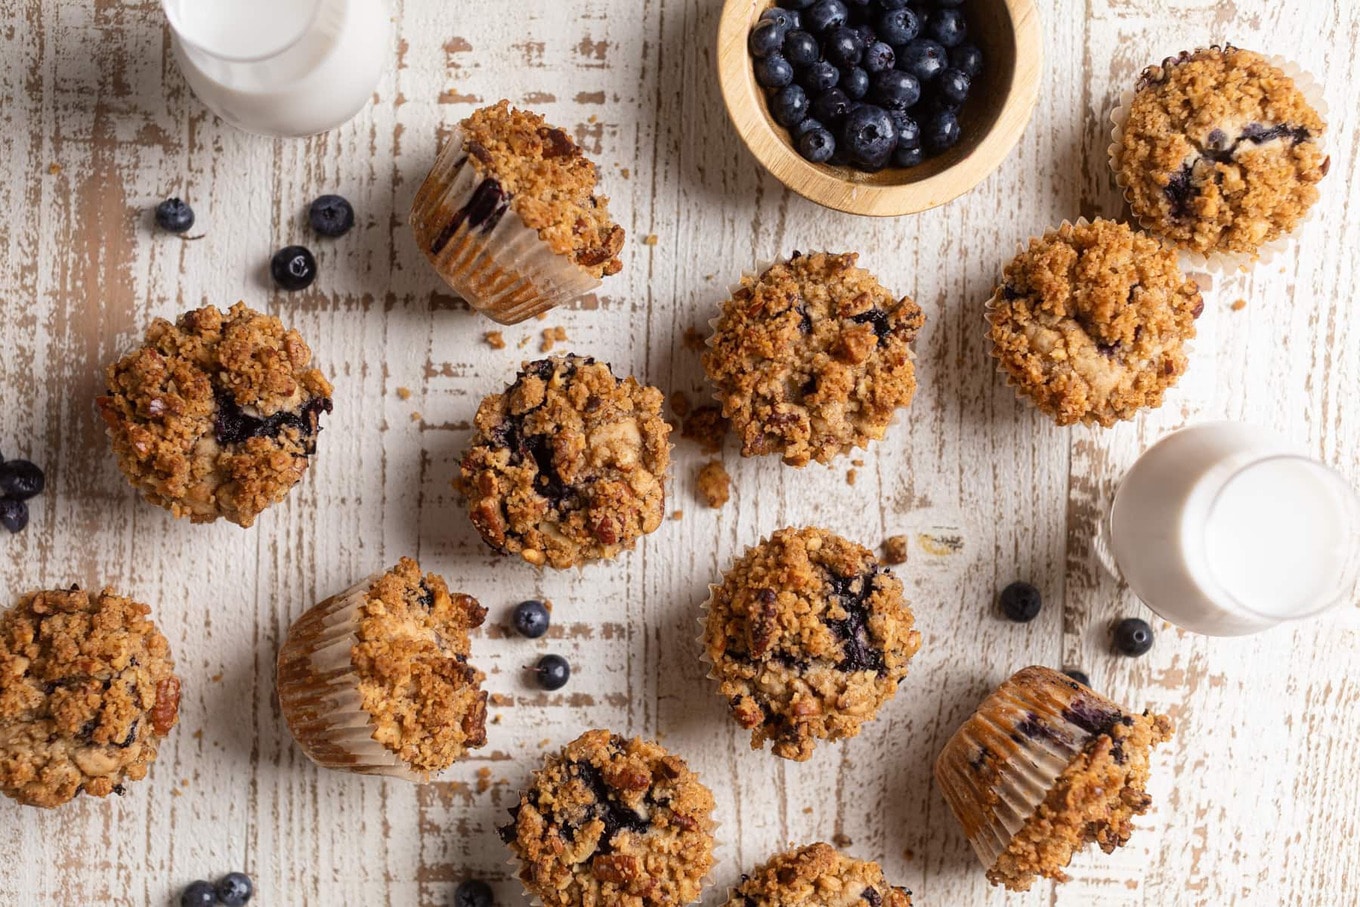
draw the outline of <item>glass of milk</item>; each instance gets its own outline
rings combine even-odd
[[[172,31],[174,51],[183,74],[197,96],[212,111],[240,129],[269,136],[304,136],[329,131],[349,121],[370,99],[392,55],[390,15],[383,0],[161,0]]]
[[[1153,611],[1182,628],[1213,636],[1244,635],[1317,614],[1344,602],[1355,603],[1360,559],[1360,497],[1339,474],[1261,428],[1229,421],[1195,425],[1163,438],[1140,457],[1118,487],[1108,526],[1114,559],[1127,584]]]

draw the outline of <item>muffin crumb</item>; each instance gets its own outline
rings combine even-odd
[[[899,565],[906,562],[908,558],[908,538],[904,535],[894,535],[883,540],[882,547],[884,554],[883,561],[889,565]]]
[[[491,348],[497,350],[504,349],[507,345],[502,332],[498,330],[486,331],[483,336],[486,344]]]
[[[719,508],[729,500],[731,480],[721,460],[712,460],[705,464],[699,471],[697,478],[697,486],[704,503],[710,508]]]

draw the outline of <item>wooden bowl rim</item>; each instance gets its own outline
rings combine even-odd
[[[937,173],[910,183],[883,185],[848,180],[827,167],[806,162],[780,134],[759,103],[746,44],[752,7],[767,0],[725,0],[718,31],[717,60],[720,87],[727,112],[744,144],[767,170],[792,191],[822,206],[850,214],[886,217],[918,213],[942,205],[970,191],[996,170],[1014,148],[1031,119],[1037,99],[1043,64],[1043,44],[1037,10],[1033,0],[998,0],[1010,20],[1015,38],[1015,67],[1005,98],[988,133],[967,155]]]

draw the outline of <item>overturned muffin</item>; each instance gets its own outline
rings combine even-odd
[[[0,616],[0,791],[24,805],[58,807],[82,793],[98,797],[123,793],[126,782],[142,780],[157,756],[160,742],[177,723],[181,688],[166,639],[149,618],[149,608],[106,589],[93,596],[76,586],[26,595]]]
[[[818,843],[776,855],[744,879],[732,892],[726,907],[910,907],[912,902],[910,890],[889,884],[879,864],[852,859],[825,843]]]
[[[121,471],[146,499],[198,524],[222,518],[248,528],[262,511],[283,499],[305,472],[316,449],[320,415],[332,411],[331,384],[311,363],[311,350],[296,331],[285,329],[280,320],[237,303],[225,315],[212,305],[186,313],[175,324],[158,318],[148,331],[142,346],[106,369],[107,393],[97,400]]]
[[[1152,803],[1146,791],[1152,747],[1171,739],[1170,719],[1150,712],[1132,714],[1080,683],[1051,669],[1036,666],[1020,670],[988,697],[948,742],[934,765],[937,784],[986,870],[989,881],[1015,891],[1027,891],[1038,876],[1065,882],[1064,869],[1077,851],[1094,842],[1108,854],[1129,841],[1133,817],[1144,814]]]
[[[631,378],[617,379],[607,365],[586,357],[568,356],[529,362],[505,393],[490,396],[480,404],[475,420],[476,434],[461,463],[461,483],[469,498],[472,522],[488,544],[501,553],[516,554],[531,564],[563,568],[612,557],[661,525],[665,507],[664,481],[670,460],[669,437],[671,428],[661,416],[662,393]]]

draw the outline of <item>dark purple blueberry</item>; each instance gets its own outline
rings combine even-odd
[[[811,163],[827,163],[835,152],[836,145],[835,140],[831,133],[825,128],[816,128],[803,133],[797,140],[797,147],[800,154]]]
[[[815,97],[812,101],[810,107],[810,115],[824,124],[833,125],[838,124],[848,111],[851,101],[841,88],[832,88]]]
[[[788,85],[794,80],[794,69],[790,62],[783,56],[777,53],[773,53],[768,56],[756,60],[754,64],[754,72],[756,80],[760,85],[768,89],[778,89]]]
[[[868,72],[860,67],[856,66],[842,72],[838,87],[853,101],[859,100],[867,94],[870,82]]]
[[[904,147],[900,145],[894,150],[893,164],[898,167],[907,168],[916,166],[924,161],[924,151],[919,146],[913,147]]]
[[[488,884],[479,880],[471,879],[460,883],[454,891],[453,907],[492,907],[495,902],[494,893]]]
[[[911,107],[919,101],[921,94],[920,85],[916,78],[908,73],[893,69],[872,75],[870,96],[880,106],[889,111],[901,111]]]
[[[934,112],[926,121],[923,128],[923,141],[928,150],[932,153],[938,153],[948,149],[957,143],[961,135],[960,127],[955,113],[948,110]]]
[[[797,80],[810,95],[816,95],[826,91],[836,86],[840,78],[839,70],[828,61],[818,61],[802,69],[798,76]]]
[[[866,23],[861,23],[850,26],[858,33],[866,48],[878,40],[876,33],[872,26]]]
[[[963,44],[950,50],[948,54],[950,65],[966,74],[971,79],[975,79],[981,73],[983,66],[983,53],[975,44]]]
[[[513,611],[512,620],[515,630],[521,635],[530,639],[538,639],[547,633],[550,625],[550,613],[545,603],[539,600],[527,600],[518,604]]]
[[[885,11],[877,21],[877,33],[880,40],[895,46],[905,45],[919,35],[921,28],[919,20],[915,13],[909,8],[899,8]]]
[[[233,872],[228,874],[217,882],[215,890],[217,900],[225,907],[244,907],[254,895],[253,881],[246,874],[239,872]]]
[[[311,252],[303,246],[288,246],[278,251],[271,260],[271,275],[278,286],[287,291],[299,291],[307,288],[314,282],[317,272],[317,263]]]
[[[12,533],[18,533],[25,529],[29,521],[29,512],[26,502],[6,498],[0,500],[0,525]]]
[[[190,206],[177,197],[171,197],[161,202],[155,209],[155,219],[158,226],[168,232],[178,234],[185,233],[193,227],[195,220],[194,212]]]
[[[770,108],[771,114],[778,124],[789,128],[799,123],[808,115],[809,103],[807,94],[801,86],[795,84],[786,86],[775,93],[770,100]]]
[[[1018,580],[1006,586],[999,595],[999,605],[1004,615],[1013,622],[1026,623],[1036,618],[1041,611],[1043,603],[1040,591],[1032,584]]]
[[[968,31],[966,21],[961,10],[954,8],[939,9],[931,18],[925,29],[929,37],[947,48],[959,46],[966,39]]]
[[[887,111],[873,105],[864,105],[848,113],[841,128],[841,139],[850,158],[860,166],[881,168],[890,157],[896,145],[896,129]]]
[[[865,49],[865,43],[855,29],[840,27],[831,32],[823,43],[823,53],[826,59],[838,67],[843,69],[859,64]]]
[[[45,484],[45,477],[43,471],[29,460],[15,459],[0,464],[0,496],[22,501],[33,498],[43,491]]]
[[[805,133],[814,129],[818,129],[825,128],[823,124],[812,116],[808,116],[796,125],[789,129],[791,135],[795,140]]]
[[[309,211],[309,221],[314,231],[320,235],[333,238],[343,236],[355,225],[355,213],[351,204],[344,198],[338,195],[329,194],[318,197],[311,205]]]
[[[1090,677],[1085,673],[1079,670],[1074,669],[1064,670],[1064,674],[1071,679],[1089,688],[1091,685]]]
[[[848,11],[842,0],[818,0],[809,8],[804,18],[808,28],[814,32],[823,32],[845,24],[848,16]]]
[[[748,37],[748,49],[752,56],[759,58],[764,58],[778,51],[782,46],[786,36],[787,28],[772,20],[762,20],[753,28]]]
[[[862,58],[862,67],[870,75],[886,71],[892,68],[896,62],[896,53],[890,45],[879,41],[868,46]]]
[[[971,85],[971,81],[967,75],[960,70],[951,67],[944,70],[935,82],[935,96],[943,107],[956,108],[962,105],[967,98]]]
[[[1139,618],[1126,618],[1119,622],[1115,627],[1113,639],[1115,650],[1121,654],[1133,657],[1138,657],[1144,655],[1153,647],[1154,635],[1151,626],[1145,621]]]
[[[180,903],[181,907],[214,907],[217,903],[217,896],[213,885],[207,881],[199,880],[191,883],[181,894]]]
[[[541,688],[547,691],[555,691],[564,687],[570,678],[571,670],[569,662],[562,656],[554,654],[543,655],[535,666],[534,673],[537,682]]]
[[[801,19],[799,13],[792,10],[774,7],[765,11],[760,17],[760,21],[773,21],[783,26],[786,31],[801,28]]]
[[[903,48],[898,61],[898,68],[915,76],[921,84],[925,84],[933,79],[947,67],[947,51],[941,44],[928,39],[919,38],[910,42]]]
[[[916,120],[905,112],[901,111],[889,112],[897,131],[898,147],[907,149],[919,147],[920,143],[920,129]]]
[[[786,9],[801,11],[811,7],[816,0],[779,0],[779,6]]]
[[[796,67],[806,66],[815,62],[820,58],[821,50],[817,40],[808,32],[800,30],[792,30],[786,35],[783,46],[783,56]]]

